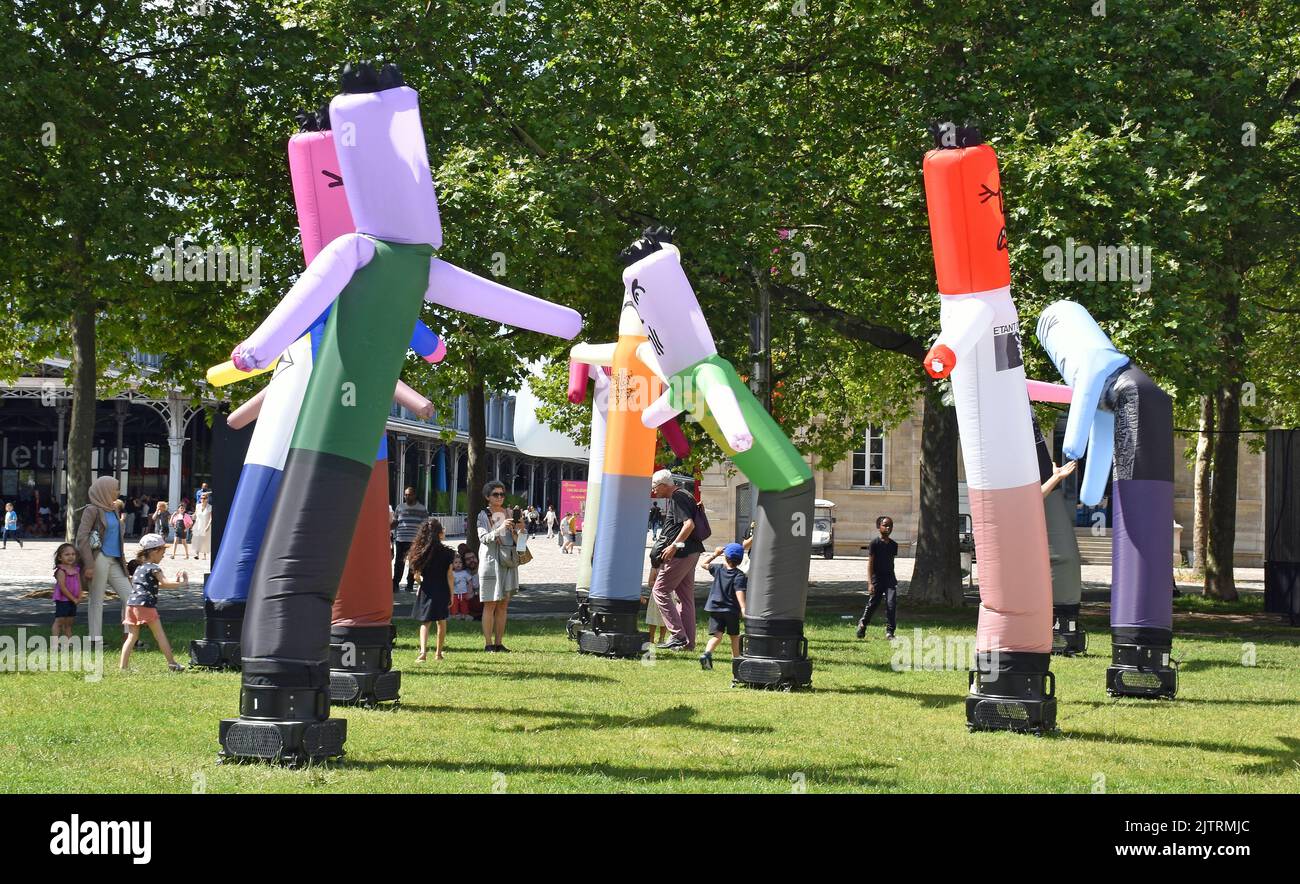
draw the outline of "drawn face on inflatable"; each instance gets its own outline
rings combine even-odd
[[[290,137],[288,148],[290,171],[306,263],[310,262],[323,247],[337,237],[355,230],[332,133],[328,126],[327,112],[299,115],[300,124],[307,130]]]
[[[342,92],[330,102],[329,115],[341,171],[356,232],[399,243],[427,243],[440,249],[442,233],[419,112],[417,93],[405,85],[396,66],[390,64],[377,74],[369,63],[345,66],[342,76]]]
[[[672,243],[646,235],[625,252],[625,259],[635,259],[624,271],[625,301],[630,301],[643,322],[648,340],[654,348],[665,374],[671,376],[718,352],[698,301],[680,265],[680,252]]]

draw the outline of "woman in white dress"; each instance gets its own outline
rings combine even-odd
[[[192,533],[194,556],[197,560],[206,554],[210,559],[210,533],[212,512],[211,503],[211,493],[201,497],[194,514]]]

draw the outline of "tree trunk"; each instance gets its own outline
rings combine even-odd
[[[958,505],[958,427],[955,409],[942,403],[938,390],[931,382],[924,396],[920,469],[920,501],[914,569],[908,597],[921,602],[961,606],[963,598],[963,586],[960,568]]]
[[[1210,496],[1209,539],[1207,553],[1204,596],[1226,601],[1236,600],[1239,596],[1235,586],[1233,567],[1235,544],[1239,429],[1240,425],[1240,380],[1234,376],[1217,391],[1217,431],[1213,444],[1213,459],[1214,473]]]
[[[88,503],[87,493],[91,480],[91,455],[95,422],[97,393],[96,382],[97,375],[94,302],[90,296],[84,296],[77,300],[71,323],[72,345],[71,385],[72,389],[71,419],[67,441],[67,473],[66,540],[71,541],[74,537],[80,515],[78,511]]]
[[[482,489],[488,480],[486,402],[486,391],[477,370],[475,360],[471,354],[466,360],[470,382],[467,390],[469,417],[467,464],[468,476],[466,518],[466,541],[468,548],[477,555],[479,548],[476,526],[478,515],[487,504],[482,497]]]
[[[1200,414],[1194,471],[1194,501],[1193,556],[1196,569],[1205,574],[1208,551],[1209,523],[1210,519],[1211,461],[1213,434],[1215,423],[1215,398],[1208,394],[1200,396]]]

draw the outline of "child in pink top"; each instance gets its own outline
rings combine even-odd
[[[53,593],[55,605],[55,615],[51,636],[57,639],[61,637],[72,638],[77,606],[81,599],[81,559],[73,543],[63,543],[56,549],[54,574],[56,583]]]

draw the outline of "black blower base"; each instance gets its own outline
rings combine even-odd
[[[965,702],[968,731],[1006,731],[1042,735],[1056,730],[1055,675],[1046,668],[1051,654],[1002,654],[996,669],[977,669],[969,671],[969,692]]]
[[[329,688],[331,705],[358,706],[371,708],[382,702],[397,702],[400,696],[401,672],[392,669],[392,644],[396,628],[390,624],[376,626],[333,626],[331,630]]]
[[[812,661],[807,658],[808,643],[802,632],[802,621],[790,620],[755,620],[746,621],[745,631],[740,640],[740,655],[732,660],[733,686],[788,691],[812,688]]]
[[[1079,605],[1055,606],[1053,613],[1053,624],[1052,655],[1069,657],[1085,654],[1088,646],[1087,635],[1079,621]]]
[[[647,650],[650,640],[649,633],[638,631],[637,620],[640,610],[640,599],[622,600],[588,597],[584,606],[580,598],[580,611],[569,624],[570,635],[576,635],[579,653],[623,659],[640,658]],[[586,623],[580,622],[585,608],[588,619]]]
[[[571,641],[579,641],[579,636],[590,624],[591,620],[587,592],[577,592],[577,610],[569,619],[566,624],[566,634]]]
[[[221,746],[219,761],[223,763],[242,762],[271,762],[293,768],[343,757],[347,723],[345,719],[329,718],[317,721],[283,720],[252,720],[240,718],[221,719],[219,734]]]
[[[238,671],[242,668],[241,653],[241,643],[237,641],[213,641],[205,639],[191,640],[189,649],[191,666],[205,669]]]
[[[366,708],[372,708],[381,702],[400,702],[401,670],[390,670],[386,672],[330,669],[330,703],[335,706],[360,706]]]
[[[1178,681],[1177,663],[1170,656],[1171,646],[1167,644],[1154,645],[1144,644],[1113,644],[1112,649],[1112,664],[1106,670],[1106,692],[1113,697],[1131,697],[1165,699],[1173,699],[1177,693]]]

